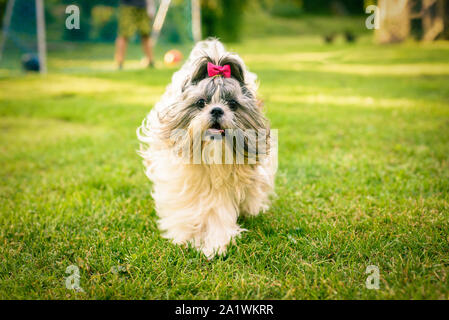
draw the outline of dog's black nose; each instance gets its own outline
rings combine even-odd
[[[225,113],[224,112],[221,108],[217,107],[216,107],[211,110],[211,115],[216,118],[222,117],[221,116]]]

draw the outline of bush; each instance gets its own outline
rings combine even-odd
[[[302,14],[303,12],[302,5],[302,1],[278,1],[280,2],[275,2],[270,9],[270,13],[275,16],[288,17],[296,17]]]
[[[108,6],[101,5],[95,6],[92,10],[92,28],[93,38],[104,41],[113,41],[116,36],[118,24],[116,12],[116,8]]]
[[[202,14],[203,36],[207,37],[212,36],[217,37],[226,42],[235,42],[240,40],[243,18],[243,12],[247,4],[248,0],[202,0]]]

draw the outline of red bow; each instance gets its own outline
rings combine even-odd
[[[230,78],[231,76],[231,70],[230,65],[226,65],[222,66],[215,65],[209,62],[208,61],[207,67],[208,75],[209,77],[213,77],[217,75],[222,75],[226,78]]]

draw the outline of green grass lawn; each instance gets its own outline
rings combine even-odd
[[[392,46],[375,46],[364,36],[357,44],[324,45],[319,37],[287,36],[249,40],[229,47],[240,53],[249,66],[260,77],[260,92],[273,128],[279,129],[279,168],[276,183],[277,198],[267,213],[251,219],[240,219],[240,225],[249,230],[229,250],[227,257],[209,261],[194,250],[181,248],[160,237],[150,191],[151,187],[136,151],[139,146],[134,131],[165,89],[174,70],[159,66],[157,70],[93,71],[20,76],[1,76],[0,84],[0,298],[64,299],[314,299],[449,298],[449,43],[418,44],[413,42]],[[80,285],[85,292],[72,291],[65,288],[66,268],[71,265],[80,267]],[[380,271],[380,290],[370,290],[365,287],[367,265],[377,265]],[[63,57],[54,55],[49,64],[64,64]],[[112,66],[108,56],[93,65]],[[109,54],[113,49],[103,45]]]

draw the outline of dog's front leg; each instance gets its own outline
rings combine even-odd
[[[212,259],[216,255],[225,255],[228,244],[244,230],[237,223],[237,213],[234,209],[221,206],[210,208],[201,208],[173,211],[159,219],[159,227],[163,232],[164,237],[170,239],[176,244],[185,244],[190,243],[199,250],[203,252],[208,259]]]
[[[222,207],[212,209],[205,217],[205,223],[201,236],[199,249],[210,259],[217,255],[225,255],[227,247],[230,242],[235,240],[235,238],[239,236],[241,232],[246,230],[241,228],[237,223],[237,212],[233,209]]]

